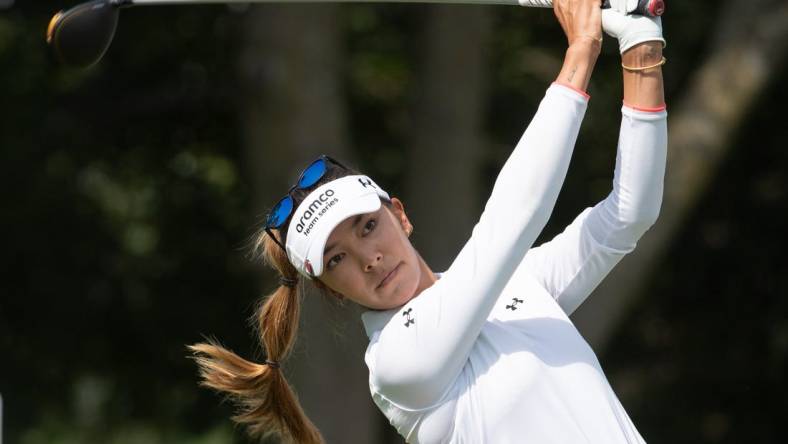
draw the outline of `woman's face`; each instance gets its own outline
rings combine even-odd
[[[333,291],[367,308],[381,310],[402,306],[432,282],[430,278],[431,274],[408,239],[412,227],[404,212],[402,202],[393,197],[391,209],[382,204],[378,211],[348,218],[335,228],[327,240],[324,255],[324,270],[319,279]]]

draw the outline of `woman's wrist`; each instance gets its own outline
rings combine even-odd
[[[556,80],[557,83],[566,85],[582,91],[587,91],[588,86],[592,72],[601,49],[601,42],[593,37],[585,38],[587,36],[582,36],[575,39],[566,52],[563,66]]]
[[[657,110],[664,109],[665,103],[661,65],[663,64],[662,42],[652,41],[637,45],[626,51],[622,55],[623,74],[624,94],[624,103],[628,106],[643,110]]]
[[[622,54],[622,65],[635,68],[650,66],[657,64],[662,60],[663,55],[662,50],[663,46],[661,42],[653,41],[649,42],[645,42],[633,47]]]
[[[582,35],[574,38],[572,42],[567,49],[567,57],[570,53],[576,56],[586,58],[595,62],[601,53],[602,40],[603,39],[588,35]]]

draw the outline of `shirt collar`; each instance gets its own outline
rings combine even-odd
[[[367,336],[371,339],[373,334],[383,329],[400,308],[397,308],[383,311],[373,310],[365,311],[361,316]]]

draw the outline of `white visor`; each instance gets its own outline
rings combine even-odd
[[[314,190],[307,196],[293,213],[286,236],[286,250],[290,261],[300,273],[310,278],[321,276],[323,269],[323,254],[326,242],[334,228],[349,217],[376,211],[381,207],[381,198],[389,200],[389,195],[366,175],[354,175],[343,177],[324,184]]]

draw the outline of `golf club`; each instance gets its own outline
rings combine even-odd
[[[47,41],[58,59],[65,64],[81,67],[88,67],[98,62],[106,52],[114,36],[121,8],[149,5],[221,4],[240,3],[274,3],[278,2],[295,3],[319,3],[332,2],[365,3],[379,2],[390,3],[433,3],[456,4],[518,5],[530,7],[552,7],[552,0],[93,0],[56,13],[50,20],[46,35]],[[633,14],[656,16],[662,15],[665,9],[664,0],[638,0],[638,5]],[[609,0],[605,0],[602,8],[609,7]]]

